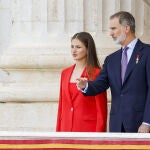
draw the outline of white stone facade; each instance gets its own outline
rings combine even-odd
[[[57,105],[59,94],[59,85],[60,73],[62,69],[74,63],[73,62],[70,52],[70,39],[73,34],[77,32],[84,31],[90,32],[92,34],[97,46],[99,58],[102,64],[105,57],[110,53],[116,50],[119,46],[115,45],[108,33],[108,24],[109,16],[117,11],[122,10],[129,11],[135,16],[136,24],[137,37],[150,44],[150,19],[150,4],[149,0],[71,0],[0,0],[0,68],[1,66],[0,75],[0,130],[14,130],[47,131],[55,131],[55,127],[57,114]],[[108,95],[109,101],[111,99]]]

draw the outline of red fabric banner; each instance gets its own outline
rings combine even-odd
[[[0,150],[41,150],[53,150],[51,149],[60,150],[66,149],[69,150],[80,150],[85,149],[83,150],[88,150],[93,149],[91,150],[101,149],[105,150],[106,149],[116,149],[114,150],[120,149],[124,149],[128,150],[132,149],[137,150],[137,149],[150,150],[150,139],[128,139],[130,140],[125,139],[109,140],[110,139],[102,140],[83,140],[65,139],[24,139],[19,140],[17,139],[10,139],[8,140],[0,140]]]

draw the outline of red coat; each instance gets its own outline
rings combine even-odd
[[[60,93],[58,111],[57,122],[56,131],[69,132],[102,132],[106,131],[107,111],[107,103],[106,92],[99,94],[96,96],[84,96],[81,91],[79,91],[76,87],[72,95],[70,95],[69,88],[69,84],[71,75],[74,69],[75,65],[72,66],[62,71],[61,77],[60,88]],[[94,79],[100,73],[100,69],[95,69],[94,74]],[[85,68],[81,76],[83,78],[86,71],[86,69]]]

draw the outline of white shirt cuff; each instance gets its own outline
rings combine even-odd
[[[150,124],[145,122],[143,122],[141,123],[149,126],[150,126]]]
[[[88,83],[87,81],[86,86],[85,88],[81,90],[83,93],[86,93],[88,88]]]

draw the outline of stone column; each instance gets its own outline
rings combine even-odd
[[[0,3],[0,51],[1,55],[3,51],[10,43],[10,39],[11,29],[11,19],[10,4],[10,0],[1,0]]]
[[[149,37],[150,33],[150,28],[149,30],[150,24],[150,20],[148,19],[150,16],[150,1],[148,0],[143,0],[145,4],[144,5],[144,16],[146,17],[142,18],[143,28],[143,32],[141,36],[141,37],[145,42],[150,43],[150,35]]]

